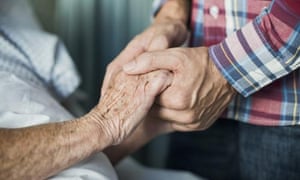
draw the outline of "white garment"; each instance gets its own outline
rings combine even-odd
[[[71,114],[66,111],[45,89],[31,84],[22,80],[14,75],[9,73],[0,71],[0,92],[1,96],[0,107],[0,127],[5,128],[18,128],[47,123],[64,121],[73,118]],[[84,180],[114,180],[118,179],[116,174],[111,164],[107,158],[103,153],[98,153],[84,161],[63,171],[50,179],[55,180],[59,180],[63,179],[66,180],[70,179],[75,180],[79,179]]]

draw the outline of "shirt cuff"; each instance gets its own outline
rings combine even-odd
[[[290,12],[287,12],[287,8],[279,0],[269,6],[271,7],[265,9],[258,17],[248,24],[228,37],[222,42],[209,48],[209,53],[212,60],[228,81],[239,93],[246,97],[256,92],[276,80],[286,75],[300,66],[300,59],[299,55],[300,47],[300,31],[299,18]],[[286,18],[278,18],[278,15],[282,16]],[[276,35],[273,34],[275,30]]]

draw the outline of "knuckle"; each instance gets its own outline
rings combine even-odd
[[[166,27],[168,28],[166,29],[172,32],[174,32],[176,29],[176,25],[173,23],[169,23]]]
[[[174,68],[176,69],[180,69],[185,66],[184,65],[185,61],[188,59],[186,54],[186,50],[183,48],[173,48],[175,49],[170,49],[170,56],[172,56],[173,64]]]

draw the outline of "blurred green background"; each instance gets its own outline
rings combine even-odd
[[[38,18],[45,29],[48,31],[58,35],[64,42],[76,64],[82,78],[81,89],[88,94],[88,101],[84,102],[83,106],[87,110],[97,103],[98,99],[100,86],[105,72],[106,65],[123,49],[130,39],[149,25],[151,12],[152,1],[146,0],[58,0],[31,0]]]

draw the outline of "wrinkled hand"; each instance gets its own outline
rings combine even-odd
[[[108,87],[109,83],[114,76],[121,71],[123,65],[128,62],[132,60],[139,55],[145,52],[150,51],[158,50],[180,45],[184,42],[187,37],[188,32],[186,27],[181,21],[168,19],[169,20],[161,20],[158,22],[153,23],[150,27],[140,34],[135,37],[126,47],[107,67],[106,73],[103,84],[102,89],[102,94],[104,94]]]
[[[153,71],[159,69],[165,69],[173,72],[173,80],[171,86],[164,91],[160,96],[157,103],[161,105],[153,107],[152,114],[173,122],[173,128],[180,131],[184,131],[203,130],[209,127],[222,113],[236,92],[223,77],[209,57],[207,47],[201,47],[199,48],[176,48],[165,50],[145,53],[138,57],[123,67],[124,71],[129,74],[141,74]]]
[[[172,80],[171,75],[168,71],[155,71],[148,74],[135,76],[128,76],[123,72],[119,72],[115,77],[109,84],[105,94],[101,98],[99,103],[94,109],[93,114],[97,120],[99,125],[101,126],[111,139],[112,144],[117,144],[119,143],[132,133],[132,132],[140,123],[146,115],[151,107],[153,103],[156,96],[169,86]]]

